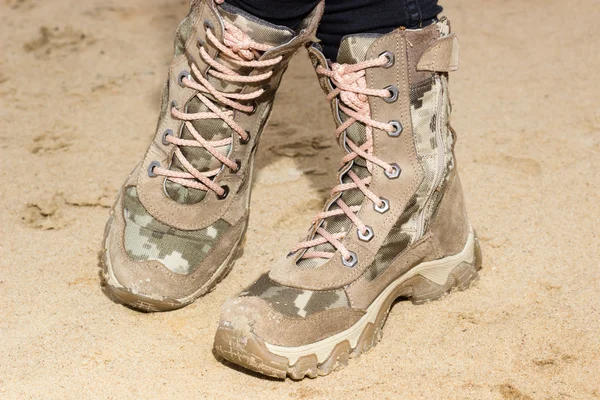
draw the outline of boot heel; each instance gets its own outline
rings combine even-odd
[[[461,291],[470,287],[478,278],[478,273],[475,267],[471,264],[464,262],[458,266],[449,274],[447,282],[443,285],[439,285],[421,276],[416,276],[412,278],[413,282],[411,282],[412,290],[412,294],[410,298],[413,304],[418,305],[443,298],[451,292],[457,290]]]
[[[463,261],[448,273],[448,277],[445,283],[440,285],[418,274],[411,279],[410,285],[412,288],[412,293],[410,299],[413,304],[418,305],[443,298],[452,291],[462,291],[468,288],[479,279],[478,271],[482,266],[482,255],[478,239],[476,234],[474,234],[473,250],[474,254],[471,262]]]

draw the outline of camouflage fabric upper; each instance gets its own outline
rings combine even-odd
[[[223,220],[219,220],[211,226],[204,229],[193,231],[185,231],[172,228],[157,221],[150,215],[139,201],[135,187],[128,187],[124,194],[124,217],[125,221],[124,246],[128,255],[135,261],[144,261],[153,260],[161,262],[164,266],[175,273],[186,274],[192,273],[219,239],[231,226]]]
[[[284,27],[278,27],[259,20],[246,14],[234,7],[226,4],[219,7],[219,13],[224,19],[240,28],[257,42],[275,46],[287,42],[294,36],[294,32]],[[232,136],[233,130],[223,121],[219,119],[207,120],[207,119],[192,121],[192,125],[205,139],[213,141],[224,139]],[[201,147],[181,147],[181,151],[185,157],[198,171],[203,172],[220,168],[222,164],[205,149]],[[192,204],[201,201],[205,196],[205,191],[183,186],[168,180],[165,185],[167,193],[172,199],[185,204]],[[186,41],[192,33],[192,29],[197,18],[199,6],[195,6],[179,27],[175,43],[175,55],[184,54]],[[244,85],[239,83],[227,82],[216,78],[209,74],[205,77],[216,89],[222,92],[239,92]],[[186,113],[194,113],[209,112],[208,108],[197,98],[193,97],[187,104],[182,105]],[[223,59],[216,57],[220,62],[229,67],[246,74],[250,72],[249,68],[241,69],[237,65],[229,64]],[[178,159],[174,157],[170,170],[185,172],[185,169]],[[184,124],[179,136],[184,139],[193,140],[193,136]],[[230,146],[223,146],[218,149],[221,154],[226,155],[230,152]],[[215,104],[219,104],[212,95],[207,95]],[[220,107],[224,112],[226,107]],[[179,90],[177,86],[172,90]]]
[[[266,301],[277,311],[285,315],[293,317],[304,317],[325,310],[343,307],[349,307],[349,303],[346,295],[343,289],[332,291],[312,291],[288,287],[280,285],[270,280],[267,273],[262,275],[258,280],[245,291],[239,294],[242,297],[258,297]]]

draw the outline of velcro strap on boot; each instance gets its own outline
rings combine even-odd
[[[428,48],[421,56],[417,65],[417,70],[424,71],[443,72],[458,71],[459,47],[458,38],[453,34],[448,35],[439,39]]]

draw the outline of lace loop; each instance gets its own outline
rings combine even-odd
[[[390,62],[389,57],[384,52],[378,58],[354,64],[343,64],[333,63],[330,69],[317,67],[316,72],[320,75],[328,77],[331,81],[334,88],[327,96],[328,101],[339,99],[338,107],[347,116],[347,120],[340,124],[335,132],[337,138],[351,126],[357,122],[365,125],[366,137],[365,143],[358,145],[349,138],[345,136],[345,144],[349,150],[347,155],[342,158],[342,166],[359,157],[366,161],[368,173],[372,174],[373,166],[378,166],[389,174],[395,173],[397,165],[388,163],[373,155],[373,128],[380,129],[390,134],[398,130],[397,124],[380,122],[372,119],[369,101],[370,96],[380,97],[386,99],[394,95],[387,89],[371,89],[367,87],[366,72],[367,68],[380,67],[386,68]],[[336,216],[344,215],[355,225],[362,240],[369,241],[374,235],[372,228],[367,225],[356,215],[362,206],[350,206],[345,203],[340,195],[346,191],[356,189],[360,190],[373,204],[375,208],[386,212],[390,202],[375,194],[368,186],[372,180],[371,176],[361,178],[350,168],[345,174],[352,181],[336,185],[331,192],[331,196],[338,196],[334,203],[340,208],[321,212],[313,219],[313,224],[320,225],[325,219]],[[312,239],[299,243],[292,249],[292,253],[302,250],[306,250],[299,259],[318,258],[331,259],[335,253],[324,251],[316,251],[311,248],[319,245],[328,243],[341,253],[343,263],[348,266],[350,262],[356,263],[356,255],[347,249],[341,242],[346,236],[347,232],[331,233],[319,225]]]
[[[209,111],[190,113],[179,110],[176,103],[172,104],[171,113],[172,117],[183,121],[193,139],[184,139],[169,135],[163,136],[163,143],[175,145],[174,155],[187,172],[174,171],[156,165],[153,169],[153,174],[163,176],[171,181],[187,187],[205,191],[210,190],[216,193],[219,198],[225,198],[228,189],[212,181],[222,168],[201,172],[188,161],[179,147],[202,147],[222,164],[232,170],[238,171],[240,164],[219,152],[219,148],[231,146],[233,138],[210,141],[205,139],[193,126],[192,121],[212,119],[220,119],[238,135],[242,143],[249,141],[249,133],[240,126],[233,118],[234,110],[250,114],[255,111],[255,105],[248,105],[241,103],[258,99],[265,91],[264,87],[248,93],[229,93],[220,91],[204,77],[196,64],[191,62],[191,74],[181,72],[177,80],[181,86],[196,90],[196,97]],[[222,43],[212,32],[210,23],[205,26],[207,40],[218,49],[222,58],[232,65],[242,68],[270,68],[281,62],[282,56],[267,60],[259,60],[263,52],[270,50],[273,46],[257,43],[238,27],[224,20],[225,31]],[[202,44],[199,52],[202,59],[210,68],[207,73],[222,81],[237,83],[252,83],[268,80],[273,74],[272,70],[247,76],[235,71],[209,55]],[[225,111],[215,102],[225,106]]]

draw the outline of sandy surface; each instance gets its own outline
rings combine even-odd
[[[454,125],[460,136],[457,151],[472,222],[481,236],[485,261],[479,284],[471,290],[428,305],[397,304],[392,311],[379,346],[341,371],[324,378],[299,382],[267,380],[216,361],[210,350],[221,304],[265,270],[303,234],[332,186],[341,151],[335,146],[329,112],[304,51],[299,52],[283,83],[272,119],[261,143],[246,250],[227,279],[212,293],[183,310],[164,314],[141,314],[111,302],[101,291],[97,258],[109,205],[122,181],[143,153],[154,130],[163,80],[171,57],[173,32],[188,7],[184,0],[52,0],[0,0],[0,393],[0,399],[163,398],[341,398],[600,399],[600,177],[600,54],[597,0],[503,1],[451,0],[444,5],[462,44],[461,71],[453,76]]]

